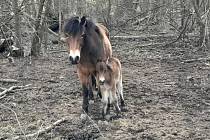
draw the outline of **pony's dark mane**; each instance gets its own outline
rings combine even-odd
[[[72,18],[68,20],[64,28],[64,30],[65,34],[66,34],[70,35],[75,36],[79,33],[81,32],[81,27],[79,23],[79,17],[72,17]]]
[[[85,21],[85,25],[83,27],[84,21],[80,21],[79,18],[80,17],[73,17],[69,19],[64,27],[64,32],[69,35],[74,36],[75,36],[82,33],[83,31],[87,31],[91,29],[94,29],[94,31],[96,27],[95,23],[94,23],[90,20],[85,19],[85,18],[84,16]]]

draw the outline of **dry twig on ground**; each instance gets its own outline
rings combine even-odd
[[[4,90],[4,91],[0,93],[0,97],[3,96],[8,93],[15,89],[22,88],[30,86],[30,84],[23,86],[13,86],[9,88]]]
[[[20,81],[13,79],[0,79],[0,82],[11,83],[18,83]]]
[[[1,106],[6,109],[10,110],[12,113],[13,111],[13,113],[15,116],[17,122],[20,130],[25,137],[25,133],[22,128],[21,124],[19,120],[16,112],[12,109],[8,107],[3,104],[0,104],[0,106]]]
[[[15,140],[19,139],[23,139],[26,138],[24,139],[32,138],[36,136],[37,137],[42,134],[47,132],[51,130],[56,126],[62,123],[63,122],[68,120],[69,118],[70,117],[65,117],[63,118],[59,120],[58,120],[52,124],[45,128],[41,129],[34,133],[25,135],[26,136],[18,136],[11,139]]]
[[[100,129],[99,128],[99,127],[89,115],[83,110],[83,111],[88,118],[93,124],[93,125],[98,131],[103,138],[105,138],[103,134],[102,134]]]

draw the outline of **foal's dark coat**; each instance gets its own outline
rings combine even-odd
[[[64,28],[64,32],[67,37],[67,43],[69,47],[70,51],[73,44],[77,44],[79,43],[78,47],[73,47],[80,51],[80,57],[79,61],[77,65],[77,72],[81,83],[83,88],[83,107],[84,111],[88,112],[88,96],[92,95],[92,90],[91,86],[89,82],[89,78],[95,76],[96,72],[96,69],[95,71],[97,61],[101,59],[106,59],[110,56],[112,52],[111,49],[111,45],[105,45],[104,38],[109,41],[107,36],[105,36],[107,31],[106,32],[105,27],[101,28],[103,26],[98,26],[90,20],[88,20],[84,17],[82,17],[80,21],[78,17],[74,17],[70,19],[69,19],[65,25]],[[91,82],[94,83],[95,79]],[[76,41],[77,43],[74,42]]]

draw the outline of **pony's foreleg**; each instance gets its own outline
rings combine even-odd
[[[94,93],[92,93],[96,90],[96,80],[94,76],[92,75],[90,75],[89,78],[89,96],[90,100],[94,100]],[[94,91],[93,90],[94,88]]]
[[[100,92],[102,92],[102,101],[103,105],[102,109],[102,113],[103,119],[107,113],[108,102],[109,92],[106,90]]]
[[[80,82],[82,85],[83,99],[82,109],[87,113],[88,113],[88,107],[89,103],[88,99],[89,93],[88,87],[89,83],[88,85],[89,82],[88,81],[89,75],[82,73],[78,70],[78,74],[80,81]]]
[[[88,107],[89,103],[88,98],[88,89],[87,85],[83,84],[82,83],[83,95],[83,102],[82,107],[85,112],[88,113]]]

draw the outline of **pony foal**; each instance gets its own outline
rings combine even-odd
[[[121,102],[121,106],[125,106],[124,102],[123,91],[122,79],[121,64],[119,60],[119,59],[112,57],[113,58],[108,58],[106,62],[102,61],[98,61],[98,62],[96,65],[96,75],[97,83],[99,87],[101,92],[103,105],[102,114],[103,118],[106,115],[108,110],[109,110],[108,103],[113,104],[116,110],[116,112],[118,115],[121,111],[118,104],[118,100],[117,93],[120,97]]]

